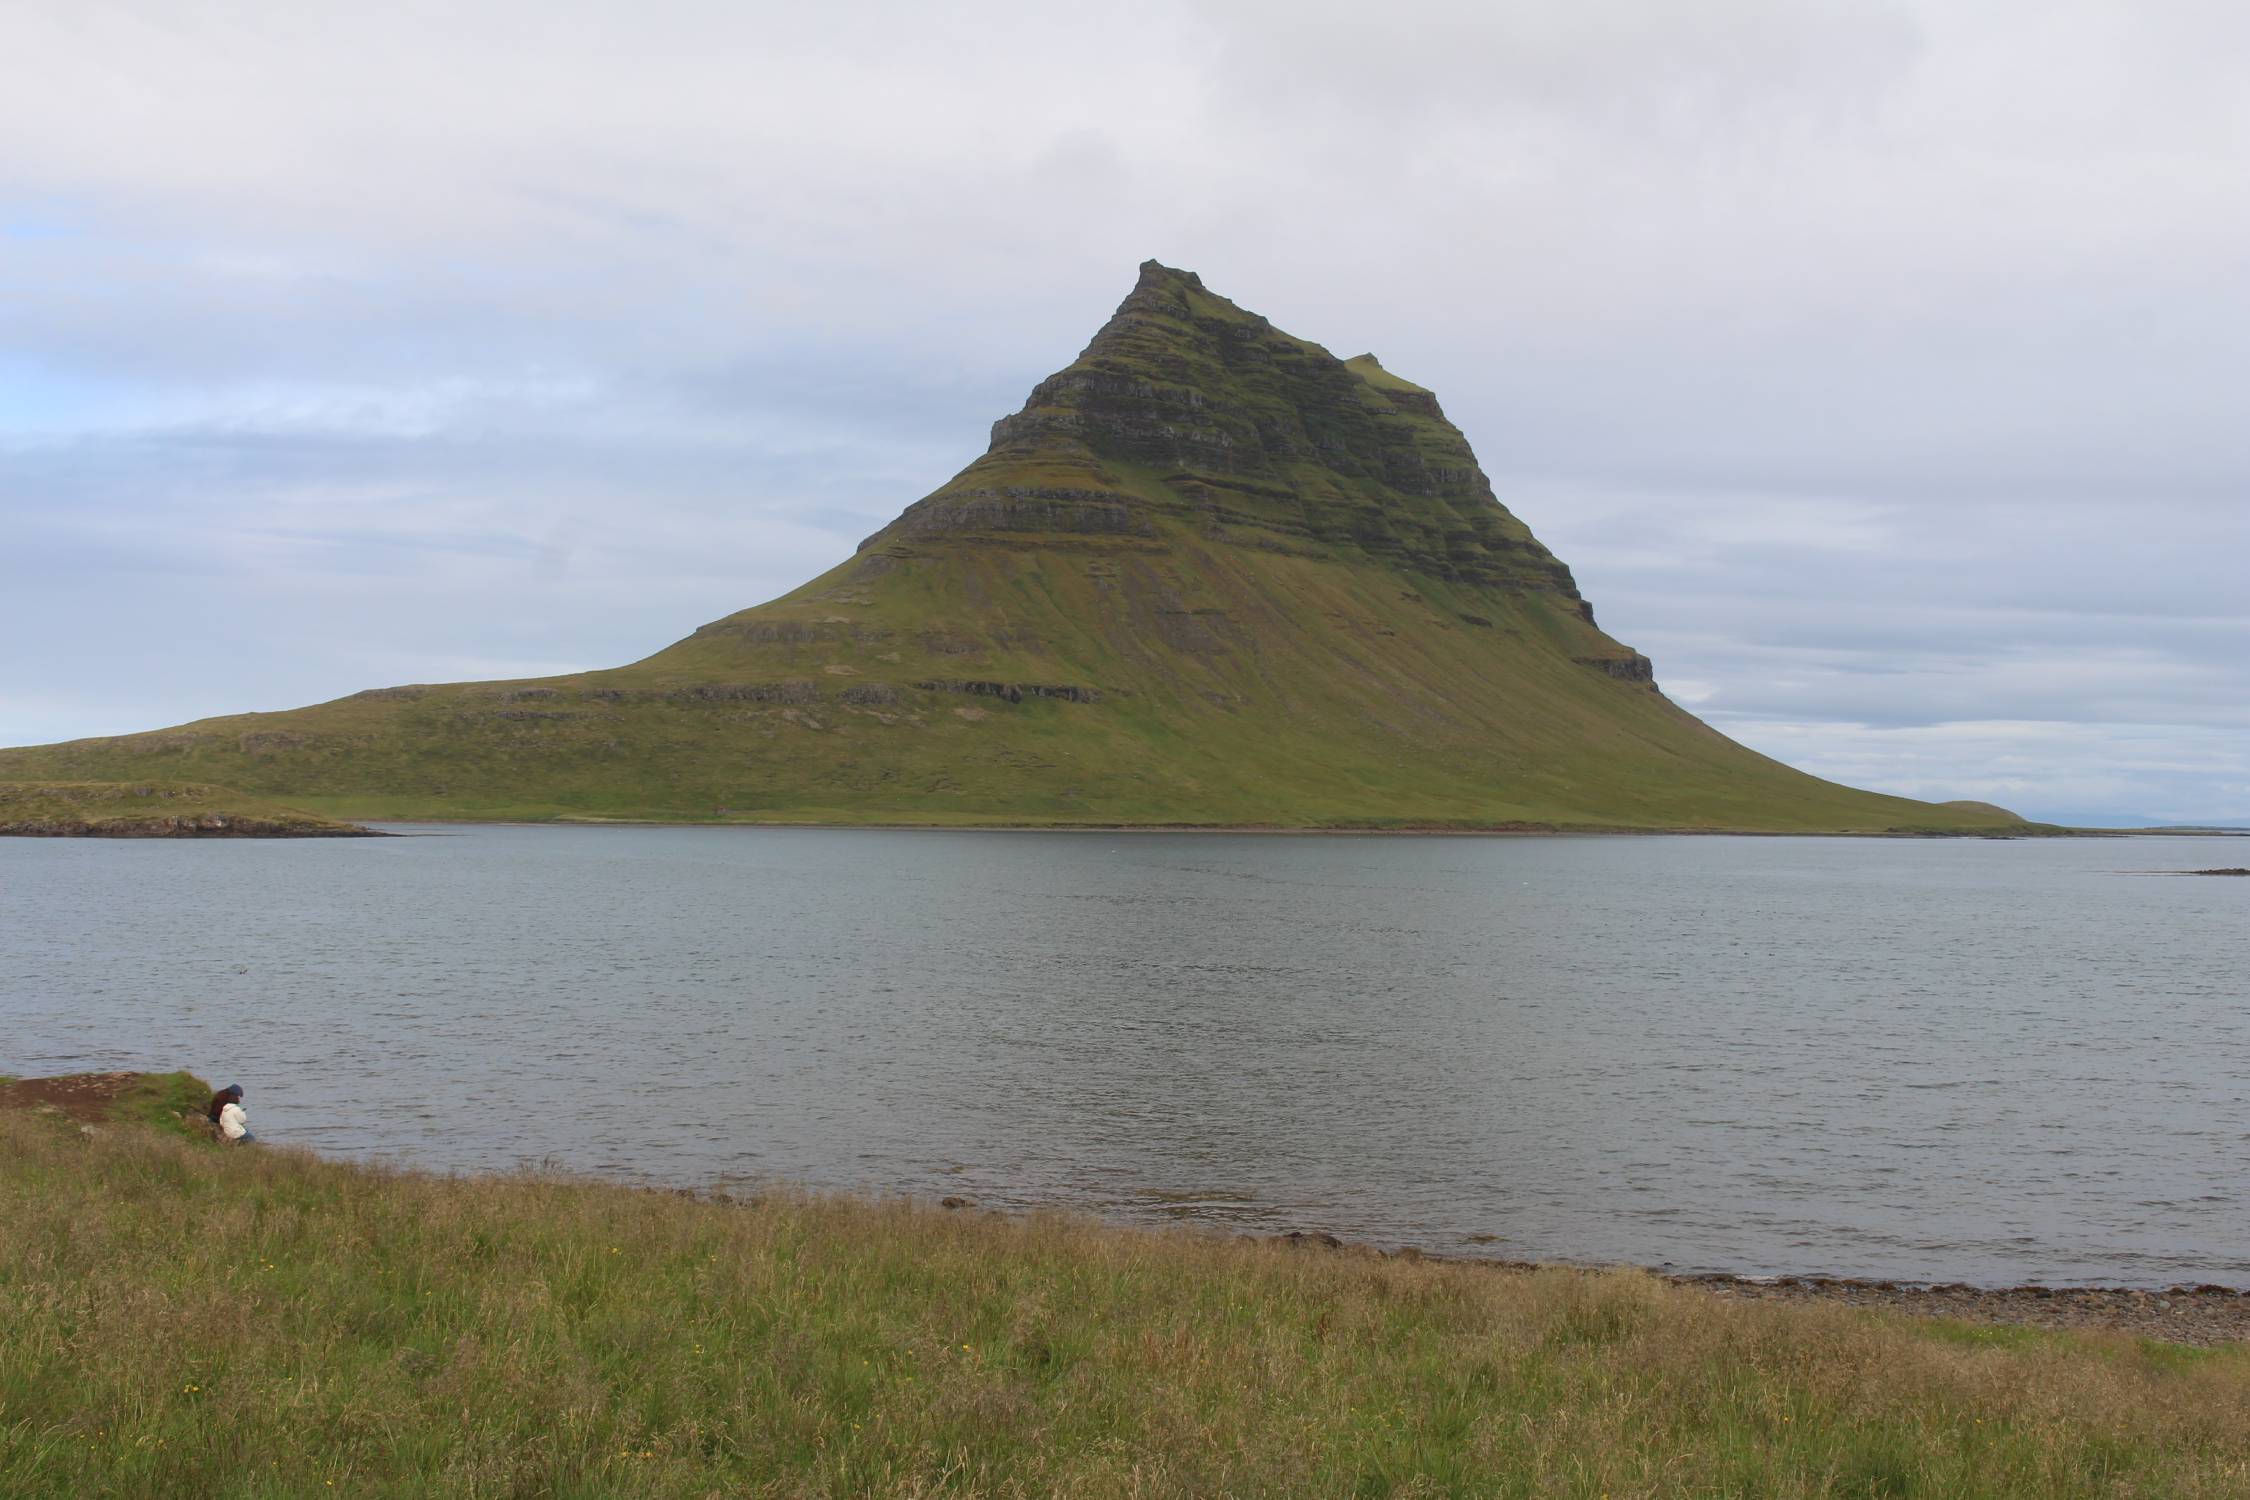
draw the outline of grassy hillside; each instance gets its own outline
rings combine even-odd
[[[175,782],[0,782],[0,835],[123,837],[290,837],[363,835],[365,829],[217,786]]]
[[[155,733],[0,752],[0,776],[203,778],[353,817],[605,817],[919,823],[1165,823],[1300,826],[1513,826],[1875,831],[2022,828],[2002,809],[1875,796],[1811,778],[1730,742],[1661,695],[1648,660],[1599,630],[1569,571],[1502,504],[1432,395],[1365,356],[1345,362],[1206,291],[1195,277],[1154,265],[1087,350],[995,428],[991,450],[828,573],[779,600],[727,617],[635,666],[535,681],[385,688],[296,712],[210,719]]]
[[[1650,689],[1576,664],[1591,629],[1545,599],[1425,580],[1409,591],[1388,571],[1332,560],[1246,554],[1176,534],[1168,557],[1098,548],[1064,570],[1038,550],[967,551],[943,568],[900,564],[869,590],[857,561],[772,605],[734,617],[633,668],[538,681],[388,689],[290,713],[207,720],[168,732],[0,754],[0,769],[83,775],[159,769],[176,777],[217,778],[340,816],[363,818],[591,816],[925,822],[1185,822],[1320,825],[1512,824],[1867,830],[2012,826],[2006,815],[1875,796],[1819,781],[1733,745]],[[919,689],[916,682],[948,680],[1091,688],[1099,701]],[[1239,651],[1177,649],[1165,639],[1224,632]],[[1040,638],[999,644],[992,635],[1029,624]]]
[[[2250,1489],[2250,1357],[2241,1346],[2211,1350],[1897,1320],[1832,1308],[1730,1303],[1633,1273],[1514,1272],[784,1195],[738,1206],[552,1179],[451,1179],[362,1169],[266,1148],[243,1149],[0,1111],[0,1435],[0,1494],[102,1496],[1136,1496],[1999,1497],[2238,1496]]]

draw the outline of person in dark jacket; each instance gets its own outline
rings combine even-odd
[[[241,1104],[244,1092],[240,1085],[230,1085],[214,1094],[207,1109],[208,1116],[224,1140],[230,1144],[237,1144],[248,1139],[246,1116]]]

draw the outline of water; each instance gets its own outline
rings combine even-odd
[[[2241,1196],[2250,1111],[2250,881],[2121,874],[2245,863],[2250,844],[2220,839],[1989,842],[1699,838],[1459,839],[490,827],[379,841],[153,843],[0,839],[0,1072],[181,1067],[246,1086],[253,1125],[266,1139],[461,1170],[541,1163],[648,1182],[747,1186],[774,1179],[1264,1233],[1299,1228],[1436,1251],[1758,1273],[1807,1272],[1986,1282],[2250,1283],[2250,1219]]]

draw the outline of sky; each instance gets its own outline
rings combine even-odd
[[[1508,504],[1572,567],[1606,630],[1653,657],[1665,690],[1732,736],[1818,774],[1915,797],[1989,799],[2031,816],[2081,823],[2250,822],[2250,9],[2229,0],[1415,0],[1109,4],[389,3],[13,0],[0,15],[0,744],[35,743],[321,701],[376,684],[544,674],[624,663],[816,574],[983,450],[989,424],[1075,355],[1153,256],[1342,356],[1365,351],[1437,392]]]

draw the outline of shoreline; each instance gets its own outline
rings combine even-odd
[[[782,1190],[867,1204],[892,1201],[1013,1221],[1050,1213],[1123,1235],[1170,1235],[1274,1244],[1368,1260],[1423,1262],[1514,1276],[1562,1270],[1592,1276],[1615,1270],[1633,1270],[1659,1281],[1735,1300],[1833,1303],[2027,1327],[2116,1329],[2187,1343],[2216,1343],[2250,1339],[2250,1290],[2209,1282],[2145,1288],[2120,1284],[2020,1284],[2002,1285],[1837,1276],[1821,1273],[1756,1274],[1668,1271],[1648,1266],[1592,1263],[1565,1259],[1515,1259],[1425,1251],[1410,1244],[1391,1249],[1313,1229],[1250,1235],[1184,1223],[1170,1228],[1114,1221],[1062,1204],[1028,1209],[988,1209],[959,1197],[833,1192],[789,1184]],[[89,1127],[114,1122],[114,1101],[158,1075],[124,1070],[0,1079],[0,1109],[50,1110]],[[729,1206],[752,1205],[765,1195],[705,1186],[664,1186],[566,1169],[558,1175],[588,1184]],[[508,1178],[507,1172],[453,1173],[384,1157],[376,1163],[382,1170],[474,1180]],[[355,1157],[327,1157],[307,1147],[286,1146],[319,1160],[355,1164]]]
[[[1750,1278],[1693,1275],[1662,1278],[1674,1284],[1704,1290],[1722,1299],[1742,1301],[1819,1302],[2014,1328],[2054,1330],[2104,1330],[2175,1343],[2208,1347],[2250,1341],[2250,1291],[2208,1283],[2151,1290],[2118,1287],[2021,1285],[2003,1288],[1981,1288],[1962,1283],[1918,1284],[1815,1277]]]
[[[1248,1235],[1188,1224],[1167,1228],[1117,1222],[1062,1204],[1024,1211],[982,1208],[966,1198],[831,1192],[784,1184],[782,1192],[872,1206],[894,1201],[922,1211],[962,1211],[1011,1223],[1051,1214],[1112,1234],[1258,1243],[1364,1261],[1428,1263],[1501,1276],[1527,1276],[1560,1271],[1590,1276],[1630,1270],[1669,1285],[1732,1301],[1818,1303],[2025,1330],[2102,1331],[2204,1347],[2250,1341],[2250,1290],[2210,1282],[2153,1287],[2091,1284],[1982,1286],[1970,1283],[1842,1277],[1816,1273],[1776,1275],[1665,1271],[1655,1267],[1433,1253],[1409,1245],[1391,1249],[1310,1229]],[[0,1110],[54,1113],[90,1133],[121,1123],[120,1101],[178,1075],[110,1071],[33,1077],[0,1077]],[[663,1186],[618,1180],[578,1170],[553,1174],[589,1185],[731,1207],[753,1207],[768,1195],[708,1187]],[[497,1181],[527,1174],[499,1172],[449,1173],[389,1159],[371,1163],[323,1155],[307,1147],[265,1143],[312,1159],[415,1176]],[[201,1120],[182,1113],[175,1128],[201,1129]]]
[[[2116,1333],[2203,1348],[2250,1341],[2250,1287],[2235,1288],[2215,1283],[2178,1284],[2157,1288],[2029,1283],[1983,1286],[1962,1282],[1928,1282],[1806,1274],[1752,1275],[1718,1272],[1672,1272],[1642,1265],[1586,1263],[1564,1259],[1524,1260],[1426,1252],[1409,1245],[1390,1250],[1316,1231],[1229,1235],[1188,1226],[1170,1231],[1110,1221],[1061,1209],[1050,1211],[1083,1218],[1107,1232],[1158,1235],[1180,1233],[1322,1251],[1356,1259],[1433,1264],[1498,1275],[1529,1276],[1560,1271],[1591,1276],[1629,1270],[1668,1285],[1731,1301],[1835,1305],[2011,1329]],[[1023,1216],[996,1210],[978,1210],[1006,1220]],[[972,1208],[969,1203],[940,1199],[941,1207]],[[697,1192],[705,1201],[731,1201]],[[647,1189],[681,1194],[685,1189]]]
[[[1407,824],[1398,826],[1169,823],[960,823],[769,821],[734,819],[660,819],[563,816],[548,818],[395,817],[365,816],[366,824],[387,826],[619,828],[778,829],[856,832],[1188,834],[1302,837],[1611,838],[1829,838],[1887,840],[1971,840],[2002,841],[2149,836],[2190,837],[2169,831],[2056,828],[2039,827],[2030,831],[1935,830],[1802,830],[1514,825],[1464,826]]]

